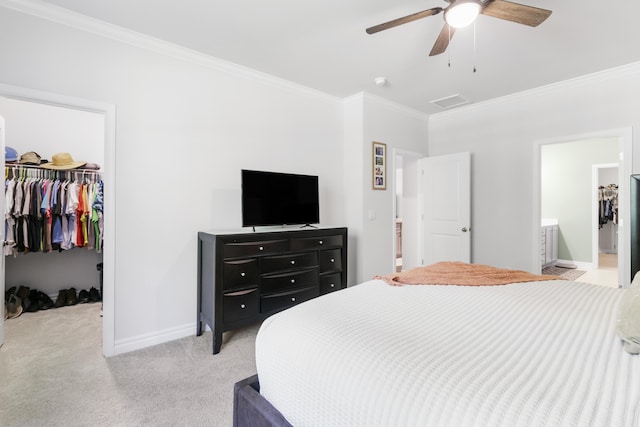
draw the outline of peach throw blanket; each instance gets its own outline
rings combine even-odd
[[[542,275],[536,275],[523,271],[498,268],[492,266],[459,262],[439,262],[428,266],[418,267],[398,273],[381,276],[374,276],[374,279],[381,279],[390,285],[399,286],[406,284],[429,284],[452,285],[480,286],[493,285],[502,285],[512,283],[553,280],[566,280],[560,276]]]

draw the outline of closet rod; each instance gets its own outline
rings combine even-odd
[[[4,165],[6,169],[23,169],[38,170],[50,172],[80,172],[95,173],[99,174],[103,171],[91,168],[83,168],[63,169],[65,170],[59,169],[50,169],[35,165],[17,164],[13,164],[9,163]]]
[[[80,176],[84,179],[85,177],[92,178],[101,177],[101,171],[96,169],[78,168],[62,170],[54,169],[48,169],[33,165],[13,164],[5,164],[5,179],[19,177],[23,171],[27,173],[29,177],[63,179],[70,179],[73,175],[77,180]],[[36,173],[32,175],[33,171]]]

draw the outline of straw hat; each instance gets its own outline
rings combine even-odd
[[[37,153],[33,151],[31,151],[21,155],[19,161],[20,164],[35,165],[40,165],[41,163],[41,156]]]
[[[74,169],[82,166],[87,163],[83,161],[74,161],[69,153],[63,152],[65,153],[57,153],[52,156],[52,161],[41,165],[42,168],[60,170],[65,170]]]

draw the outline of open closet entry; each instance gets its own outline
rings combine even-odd
[[[617,237],[619,220],[618,215],[618,183],[611,183],[613,184],[601,185],[598,186],[598,222],[599,230],[598,246],[599,252],[609,254],[617,254],[618,241]],[[614,173],[617,175],[617,166]]]
[[[13,317],[28,316],[34,311],[56,309],[86,302],[98,303],[96,313],[100,317],[104,229],[104,186],[102,175],[105,158],[106,123],[104,114],[73,108],[0,96],[0,113],[5,119],[5,239],[7,243],[4,249],[4,297],[11,293],[13,297],[9,319],[5,314],[5,332]],[[16,303],[19,297],[22,310],[18,310]],[[102,336],[103,332],[101,328],[94,332]]]
[[[597,184],[597,199],[595,208],[597,209],[597,233],[594,233],[593,252],[594,265],[598,269],[611,276],[611,281],[618,281],[616,273],[618,264],[619,234],[620,213],[619,208],[620,201],[619,188],[619,163],[614,163],[593,165],[593,176],[594,184]],[[612,276],[616,274],[616,280]]]

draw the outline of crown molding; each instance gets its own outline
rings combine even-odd
[[[596,83],[609,81],[624,77],[640,74],[640,62],[634,62],[625,65],[561,81],[531,89],[495,98],[489,100],[455,108],[449,111],[440,112],[430,115],[430,120],[436,120],[443,119],[455,114],[472,111],[485,108],[489,106],[511,102],[518,99],[532,96],[548,94],[559,89],[578,88]]]
[[[324,92],[237,64],[227,61],[159,39],[102,21],[40,0],[0,0],[0,7],[6,8],[73,28],[156,53],[236,76],[266,84],[275,87],[297,93],[302,93],[315,98],[320,98],[330,103],[340,103],[342,99]]]

